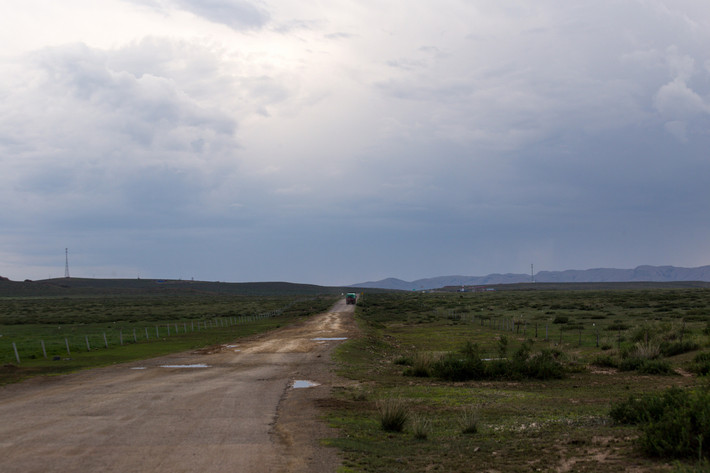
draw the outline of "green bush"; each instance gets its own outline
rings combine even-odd
[[[479,356],[468,356],[461,353],[452,352],[445,355],[431,366],[433,375],[444,380],[455,381],[462,381],[486,378],[486,372],[484,363]]]
[[[690,371],[696,374],[701,375],[706,375],[710,374],[710,352],[705,352],[697,354],[694,358],[693,361],[689,367]]]
[[[641,364],[637,369],[640,374],[657,375],[670,375],[675,374],[675,372],[667,360],[662,360],[656,359],[654,360],[643,360]]]
[[[696,350],[700,348],[698,343],[692,340],[687,340],[682,342],[678,341],[670,342],[661,342],[660,349],[662,354],[667,357],[673,356],[689,352]]]
[[[702,362],[710,362],[710,352],[701,352],[703,353],[699,353],[695,356],[693,361],[697,363]]]
[[[565,316],[561,316],[557,315],[553,320],[553,323],[556,324],[565,324],[569,322],[569,317]]]
[[[394,364],[399,365],[410,366],[414,365],[411,357],[406,356],[402,356],[394,360]]]
[[[544,379],[559,379],[564,377],[565,369],[558,359],[559,353],[548,350],[544,350],[537,354],[532,355],[532,341],[525,341],[511,357],[511,360],[501,359],[483,362],[478,346],[469,342],[460,351],[447,354],[431,365],[430,375],[449,381],[460,381],[490,379],[521,379],[525,378]]]
[[[654,456],[680,458],[708,457],[710,453],[710,442],[703,442],[710,431],[710,390],[706,387],[690,391],[674,387],[660,394],[648,394],[640,398],[631,397],[625,401],[613,407],[610,412],[610,417],[618,423],[639,425],[642,432],[640,439],[641,446],[646,453]]]
[[[564,368],[556,359],[552,351],[548,350],[542,350],[539,354],[532,356],[528,361],[524,370],[526,377],[542,380],[551,379],[562,379],[564,376]]]
[[[675,387],[673,387],[662,393],[647,394],[641,397],[630,396],[627,400],[620,403],[613,407],[610,412],[610,417],[616,422],[622,424],[639,424],[657,420],[662,416],[665,410],[669,408],[673,409],[687,402],[688,396],[688,391]]]
[[[508,341],[509,343],[507,336],[503,335],[499,338],[497,346],[499,359],[500,358],[505,358],[507,357],[508,345]]]
[[[630,327],[629,325],[618,320],[616,320],[611,324],[606,327],[605,330],[610,331],[628,330]]]
[[[618,359],[611,355],[606,354],[602,355],[597,355],[591,362],[592,365],[600,367],[613,368],[619,368],[620,363]]]
[[[635,371],[640,368],[645,360],[637,357],[629,357],[627,358],[623,358],[619,364],[618,368],[622,371]]]

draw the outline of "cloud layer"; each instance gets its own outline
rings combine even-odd
[[[710,7],[700,0],[590,1],[491,4],[483,1],[323,3],[163,0],[149,2],[109,1],[100,9],[80,0],[57,4],[28,0],[0,20],[0,196],[0,274],[17,279],[63,275],[63,249],[70,246],[75,276],[176,277],[240,281],[272,279],[341,284],[392,276],[409,279],[456,273],[524,272],[531,262],[545,270],[648,264],[703,265],[709,262],[710,157]]]

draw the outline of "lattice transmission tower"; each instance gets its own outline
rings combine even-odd
[[[68,248],[65,248],[65,273],[64,277],[66,278],[70,278],[69,268],[68,255]]]

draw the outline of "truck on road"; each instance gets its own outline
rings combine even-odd
[[[354,305],[356,304],[357,297],[355,293],[348,293],[346,296],[346,304],[349,305],[351,304]]]

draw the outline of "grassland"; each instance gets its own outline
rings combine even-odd
[[[640,450],[638,427],[614,424],[608,413],[614,404],[633,396],[663,391],[672,386],[689,387],[707,384],[694,373],[701,371],[693,361],[709,351],[710,290],[698,288],[659,289],[502,291],[479,293],[449,293],[365,294],[355,311],[364,337],[346,343],[336,352],[341,374],[354,382],[338,390],[330,412],[330,421],[343,435],[328,442],[345,452],[343,472],[356,471],[398,472],[403,471],[526,471],[702,471],[693,458],[670,459],[649,456]],[[507,370],[508,375],[479,380],[451,382],[436,376],[432,366],[447,353],[460,353],[467,342],[493,363],[514,358],[524,343],[531,347],[530,358],[544,351],[551,353],[566,371],[562,379],[530,379]],[[383,429],[382,405],[392,398],[405,407],[408,419],[401,432]]]
[[[59,374],[86,368],[152,357],[174,352],[215,345],[276,328],[297,318],[327,310],[340,292],[335,288],[322,288],[284,283],[254,283],[250,284],[198,283],[189,281],[99,280],[66,279],[41,282],[0,282],[0,385],[38,374]]]

